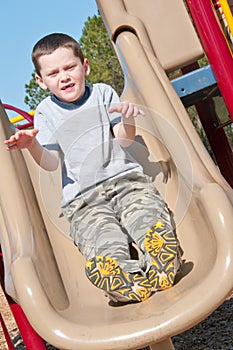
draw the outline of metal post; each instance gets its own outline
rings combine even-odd
[[[233,59],[227,43],[220,27],[216,19],[210,0],[185,0],[188,6],[196,27],[205,51],[210,63],[220,90],[232,119],[233,121]]]

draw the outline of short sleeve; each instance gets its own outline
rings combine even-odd
[[[50,150],[58,150],[60,149],[54,134],[49,126],[48,120],[47,119],[38,108],[35,113],[34,120],[34,127],[40,131],[37,135],[37,139],[41,145]]]

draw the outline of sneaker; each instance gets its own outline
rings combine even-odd
[[[145,300],[151,295],[151,291],[152,287],[147,278],[139,273],[133,273],[135,274],[128,273],[122,270],[117,261],[107,256],[97,256],[92,259],[87,261],[85,269],[87,277],[91,282],[92,284],[106,292],[112,300],[116,301],[127,302],[140,302]]]
[[[149,253],[152,260],[152,264],[147,274],[148,279],[152,286],[154,290],[163,290],[169,288],[174,284],[174,280],[176,272],[177,260],[177,242],[176,237],[173,231],[170,226],[165,223],[161,221],[157,221],[147,232],[144,242],[146,251]]]

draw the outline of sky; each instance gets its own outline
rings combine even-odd
[[[62,32],[72,36],[77,40],[81,37],[83,26],[88,17],[98,13],[97,6],[95,0],[71,0],[67,1],[43,0],[34,1],[30,0],[14,0],[10,1],[2,1],[1,6],[0,37],[1,48],[0,67],[0,98],[2,103],[9,104],[22,109],[28,112],[29,108],[24,102],[25,92],[25,86],[31,79],[31,75],[34,69],[31,60],[31,52],[34,45],[39,39],[48,34],[55,32]]]

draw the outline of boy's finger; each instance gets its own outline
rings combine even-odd
[[[145,112],[141,109],[139,109],[139,114],[144,116],[145,114]]]
[[[121,111],[122,115],[126,116],[126,117],[130,116],[130,113],[131,115],[133,109],[133,105],[132,104],[127,102],[127,101],[123,102],[122,101],[121,107]]]
[[[133,104],[129,104],[128,104],[126,109],[125,107],[124,113],[122,112],[123,115],[125,115],[125,118],[129,118],[133,116],[134,116],[135,106]]]
[[[15,137],[13,136],[12,135],[9,139],[4,141],[5,144],[9,144],[14,143]]]
[[[139,115],[145,116],[145,112],[143,110],[136,106],[127,102],[123,102],[120,104],[112,107],[107,111],[110,113],[112,113],[117,112],[122,114],[126,116],[127,119],[130,115],[131,115],[135,117]]]
[[[121,108],[118,104],[117,106],[112,107],[107,111],[110,113],[119,112],[120,114],[121,110]]]
[[[17,147],[17,145],[15,144],[9,144],[7,148],[7,150],[10,150],[18,148]]]
[[[32,132],[34,136],[37,134],[38,134],[39,130],[37,129],[33,129]]]

